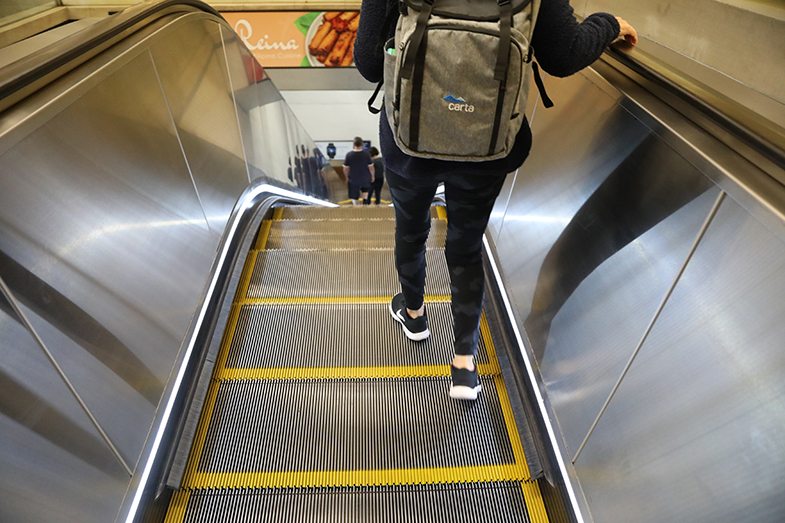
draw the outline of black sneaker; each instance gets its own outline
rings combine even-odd
[[[390,313],[394,319],[402,325],[405,335],[410,339],[414,341],[422,341],[429,337],[430,333],[427,321],[427,312],[421,316],[415,319],[411,318],[406,310],[403,294],[399,293],[393,297],[389,309]]]
[[[476,364],[473,370],[455,368],[451,363],[451,370],[452,384],[449,393],[450,397],[454,399],[465,400],[476,400],[478,393],[482,390],[482,385],[479,380]]]

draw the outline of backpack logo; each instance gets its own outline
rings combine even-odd
[[[461,97],[456,97],[450,94],[442,98],[448,102],[448,109],[452,111],[465,112],[474,112],[475,108],[473,105],[467,103],[466,100]]]

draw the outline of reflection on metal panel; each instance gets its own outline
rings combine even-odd
[[[785,245],[732,200],[726,199],[627,376],[576,464],[584,490],[592,500],[595,520],[613,523],[630,520],[622,512],[634,509],[640,523],[669,521],[774,523],[784,521],[785,453],[781,435],[785,424],[785,353],[782,349],[785,284]]]
[[[242,189],[248,182],[239,128],[231,91],[219,25],[208,21],[195,21],[180,27],[153,45],[150,51],[190,169],[204,213],[213,234],[220,235],[228,218],[228,212]]]
[[[168,413],[161,405],[168,403],[184,342],[191,342],[192,321],[209,278],[221,234],[251,175],[291,189],[329,197],[323,178],[326,160],[311,153],[316,149],[260,67],[246,61],[251,56],[219,18],[190,11],[179,18],[169,17],[144,28],[3,113],[0,146],[0,270],[14,299],[98,425],[126,463],[135,468],[131,481],[94,425],[4,297],[0,299],[0,521],[109,522],[131,505],[157,442],[155,436]]]
[[[571,453],[575,453],[681,266],[718,192],[708,180],[655,137],[644,141],[619,164],[576,212],[547,253],[538,274],[530,313],[524,323],[546,383],[553,384],[550,396]]]
[[[508,202],[497,201],[496,220],[488,224],[510,297],[537,363],[548,414],[560,430],[554,443],[561,450],[586,520],[608,523],[635,521],[775,522],[785,520],[785,449],[777,438],[784,431],[785,361],[782,351],[785,281],[781,215],[758,203],[754,215],[743,208],[746,200],[777,202],[780,193],[764,195],[736,182],[734,169],[755,168],[743,161],[715,161],[736,153],[694,131],[678,133],[688,125],[666,125],[646,104],[637,109],[647,118],[645,125],[626,110],[640,101],[620,103],[612,87],[589,72],[547,85],[556,107],[537,110],[533,124],[534,144],[531,156],[519,171]],[[713,179],[738,200],[726,198],[634,362],[573,468],[569,463],[653,321],[721,191]]]
[[[517,171],[508,175],[505,180],[499,195],[496,200],[489,219],[488,227],[492,235],[497,237],[500,235],[504,220],[515,182],[517,178]]]
[[[0,471],[0,513],[3,521],[91,521],[112,521],[127,486],[127,475],[68,390],[34,339],[11,310],[7,301],[0,293]],[[47,492],[47,502],[41,502],[40,492]]]
[[[0,245],[7,255],[100,324],[133,353],[155,377],[154,389],[159,396],[192,313],[178,305],[197,299],[212,257],[208,232],[167,113],[149,56],[145,53],[86,93],[66,109],[3,155],[0,161],[0,182],[5,189],[0,196]],[[181,267],[177,253],[189,257],[191,264]],[[166,244],[172,254],[151,256]]]
[[[520,314],[525,317],[529,314],[540,269],[548,252],[562,232],[589,197],[602,183],[649,135],[648,130],[622,110],[599,89],[581,77],[572,77],[549,85],[548,90],[556,105],[547,111],[539,107],[533,126],[533,146],[530,156],[519,170],[500,233],[495,242],[508,279],[509,290]]]

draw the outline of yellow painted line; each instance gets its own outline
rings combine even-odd
[[[262,250],[266,247],[267,239],[268,239],[272,224],[272,220],[263,220],[260,229],[255,246],[255,250]],[[275,209],[274,216],[277,214],[280,209]]]
[[[278,207],[274,209],[272,219],[275,220],[281,220],[284,208],[282,207]]]
[[[487,354],[490,362],[495,364],[498,369],[498,359],[496,353],[495,348],[484,309],[481,314],[480,329],[480,333],[483,338]]]
[[[539,485],[537,482],[527,481],[522,483],[525,502],[531,523],[549,523],[549,518],[546,511]]]
[[[516,463],[524,470],[526,479],[522,483],[525,502],[531,523],[550,523],[545,507],[539,485],[536,481],[531,480],[531,476],[520,439],[506,387],[500,370],[494,377],[501,407]],[[480,327],[489,359],[493,363],[499,368],[498,361],[487,318],[483,309]]]
[[[352,367],[265,367],[243,368],[224,368],[216,375],[216,379],[227,380],[288,380],[365,378],[369,379],[427,377],[445,377],[450,376],[449,365],[444,365],[382,366]],[[500,373],[499,364],[489,363],[477,363],[479,375],[496,375]]]
[[[364,297],[350,296],[348,297],[274,297],[246,298],[238,302],[242,305],[315,305],[338,304],[389,304],[393,296],[374,296]],[[425,303],[449,303],[452,298],[448,295],[429,295],[424,297]]]
[[[214,366],[213,378],[217,380],[219,375],[226,366],[226,364],[234,336],[236,332],[241,308],[241,304],[233,304],[230,310],[230,313],[222,342],[217,359]]]
[[[211,380],[204,406],[199,422],[196,433],[183,478],[181,487],[186,488],[191,484],[192,478],[198,475],[198,465],[201,459],[208,430],[219,388],[219,381]]]
[[[494,377],[504,418],[516,463],[518,463],[525,471],[525,480],[531,479],[531,477],[525,457],[513,414],[512,409],[503,378],[500,373]]]
[[[437,215],[438,219],[447,221],[447,216],[446,207],[439,205],[436,206]]]
[[[246,298],[254,268],[256,263],[257,255],[259,251],[257,250],[250,251],[245,263],[237,289],[234,301],[236,303],[241,301]]]
[[[188,484],[183,487],[193,489],[216,488],[293,488],[367,486],[390,485],[435,484],[458,482],[485,482],[524,481],[521,468],[515,464],[501,464],[469,467],[449,467],[406,469],[364,470],[294,471],[250,472],[200,472],[189,478]]]
[[[187,507],[191,492],[187,490],[175,491],[170,501],[169,508],[164,523],[182,523],[184,520]]]
[[[491,335],[484,310],[481,317],[480,329],[485,343],[485,347],[490,360],[499,370],[494,375],[494,379],[498,394],[501,407],[515,459],[526,471],[526,480],[530,479],[531,477],[525,457],[512,410],[511,404],[498,362],[494,344]]]
[[[199,421],[184,475],[183,485],[187,485],[189,481],[197,472],[197,468],[201,458],[207,433],[212,415],[220,383],[216,378],[224,367],[236,328],[240,310],[240,305],[233,304],[215,366],[205,402]]]

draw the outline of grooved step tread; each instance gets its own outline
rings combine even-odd
[[[175,499],[175,504],[180,506],[186,521],[194,523],[205,522],[249,523],[263,521],[294,521],[308,523],[330,523],[342,521],[369,523],[404,522],[433,523],[489,523],[502,521],[508,523],[527,523],[531,521],[524,500],[526,485],[519,482],[501,482],[470,485],[423,485],[419,486],[286,490],[259,491],[255,490],[219,491],[197,491],[179,494]]]
[[[304,377],[306,369],[311,369],[310,376],[328,375],[327,368],[382,367],[412,367],[411,372],[425,373],[419,366],[436,366],[441,376],[449,371],[448,363],[452,357],[454,340],[450,302],[426,303],[431,334],[429,338],[420,342],[411,341],[405,336],[399,323],[390,316],[388,302],[377,303],[294,304],[248,304],[242,305],[224,369],[218,378],[267,378]],[[494,353],[492,367],[485,336],[481,336],[477,358],[480,372],[500,373]],[[271,369],[284,369],[277,373],[260,373]],[[384,372],[385,369],[371,369],[366,372]],[[488,328],[483,317],[482,328]]]
[[[297,250],[386,249],[394,249],[395,233],[395,222],[391,220],[276,220],[272,222],[265,249]],[[443,220],[432,220],[430,232],[426,245],[427,248],[444,248],[446,237],[447,223]]]
[[[355,219],[359,220],[394,219],[394,209],[390,206],[384,206],[369,205],[365,206],[345,206],[329,208],[318,206],[289,206],[280,208],[280,212],[276,216],[277,219],[285,220],[292,219],[305,219],[309,220],[320,219]],[[431,217],[437,220],[438,216],[436,207],[431,207]]]
[[[528,472],[519,441],[511,439],[510,431],[514,424],[501,377],[481,377],[483,389],[476,402],[457,402],[448,397],[449,378],[222,381],[215,392],[214,407],[197,471],[202,477],[186,477],[184,487],[301,486],[351,486],[411,482],[412,476],[419,477],[418,483],[436,483],[465,474],[480,480],[528,480]]]
[[[345,251],[256,251],[256,259],[246,298],[279,297],[381,296],[393,295],[401,291],[394,263],[394,251],[389,250]],[[425,295],[450,295],[448,270],[443,249],[430,249],[425,252],[428,273],[425,286]]]

